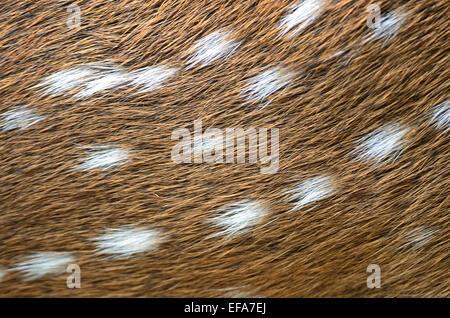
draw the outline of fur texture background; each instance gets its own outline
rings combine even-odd
[[[366,25],[368,1],[325,1],[320,15],[294,36],[281,36],[280,23],[298,1],[102,0],[72,2],[81,8],[81,27],[71,29],[66,26],[68,1],[3,1],[0,8],[0,114],[25,104],[34,110],[26,127],[0,131],[0,265],[0,296],[93,297],[115,296],[176,297],[396,297],[405,296],[448,297],[450,288],[449,265],[449,131],[432,125],[430,110],[449,99],[449,2],[444,0],[378,1],[382,14],[400,9],[406,16],[396,35],[385,44],[385,38],[365,41],[372,32]],[[203,119],[203,127],[263,127],[280,129],[280,166],[277,174],[262,175],[257,164],[176,164],[169,158],[175,142],[169,139],[173,130],[182,126],[193,130],[193,121]],[[143,93],[132,85],[118,85],[87,98],[73,98],[73,94],[49,95],[36,87],[48,76],[73,67],[93,64],[116,65],[128,74],[145,67],[164,65],[177,71],[161,87]],[[210,236],[220,231],[207,223],[221,207],[244,200],[257,200],[269,208],[260,226],[227,240]],[[95,241],[109,228],[151,228],[160,242],[151,249],[125,258],[99,254]],[[81,289],[66,288],[67,272],[27,279],[16,266],[34,252],[68,252],[81,269]],[[398,157],[378,164],[352,154],[362,138],[392,122],[407,128]],[[290,74],[288,84],[270,96],[272,101],[264,107],[241,96],[249,79],[274,65]],[[196,43],[213,31],[226,30],[238,47],[230,54],[203,65],[190,65]],[[336,191],[312,205],[290,212],[293,207],[288,191],[307,178],[328,174]],[[75,170],[88,146],[111,145],[126,150],[130,159],[113,169]],[[378,289],[367,289],[368,264],[379,264],[382,272],[382,286]]]

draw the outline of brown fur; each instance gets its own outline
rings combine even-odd
[[[0,296],[76,296],[217,297],[227,295],[226,289],[239,287],[240,294],[267,297],[342,297],[405,296],[448,297],[449,289],[449,136],[429,125],[426,112],[449,96],[449,64],[447,48],[449,1],[379,1],[382,11],[404,7],[409,16],[400,33],[383,48],[380,40],[361,44],[361,39],[367,31],[366,21],[368,1],[332,1],[319,19],[292,40],[278,38],[277,24],[293,1],[185,1],[98,0],[73,2],[82,7],[81,28],[67,29],[65,1],[27,1],[2,3],[0,23],[1,113],[14,105],[29,104],[49,118],[23,130],[0,132],[0,267],[11,268],[31,251],[72,251],[82,271],[82,289],[67,289],[66,274],[25,281],[18,272],[10,272],[0,284]],[[160,90],[131,96],[132,88],[120,88],[99,99],[74,101],[66,97],[40,96],[33,87],[44,77],[68,67],[95,62],[114,62],[129,70],[160,63],[183,68],[194,42],[211,31],[226,27],[232,30],[235,38],[244,43],[233,55],[202,68],[184,69]],[[203,127],[276,127],[280,129],[280,168],[278,174],[262,175],[257,164],[175,164],[170,160],[172,131],[180,126],[191,128],[195,119],[203,119]],[[266,227],[228,241],[204,238],[214,232],[204,222],[218,207],[245,198],[262,199],[272,208]],[[144,225],[160,229],[166,237],[158,250],[127,259],[106,259],[96,254],[91,240],[108,227],[117,227],[128,224]],[[397,160],[378,167],[349,157],[358,138],[393,120],[411,126],[407,146]],[[239,94],[247,78],[261,68],[278,62],[296,73],[296,79],[263,110],[244,102]],[[332,174],[339,190],[331,198],[319,202],[315,210],[291,212],[285,192],[305,176],[326,172]],[[80,146],[114,142],[133,152],[131,162],[112,172],[82,172],[73,170]],[[422,226],[440,229],[429,242],[419,249],[402,248],[405,233]],[[367,289],[367,265],[380,264],[382,272],[382,288]],[[331,57],[336,51],[347,50],[343,56]]]

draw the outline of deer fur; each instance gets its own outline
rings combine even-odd
[[[379,1],[381,17],[379,29],[367,26],[369,0],[328,0],[268,1],[187,0],[2,1],[0,13],[0,297],[448,297],[450,289],[449,270],[449,57],[446,53],[450,4],[445,0]],[[272,174],[261,174],[261,163],[176,163],[171,160],[172,132],[180,127],[193,131],[194,120],[202,120],[203,128],[279,128],[279,170]],[[75,263],[81,268],[81,288],[68,288],[66,266]],[[369,289],[366,283],[370,263],[381,267],[381,288]],[[72,4],[80,8],[80,26],[68,27]]]

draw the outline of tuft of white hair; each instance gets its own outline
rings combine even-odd
[[[377,164],[383,161],[392,159],[395,161],[401,153],[404,146],[404,136],[411,128],[403,127],[398,123],[391,123],[378,129],[358,140],[359,145],[355,147],[352,153],[356,154],[356,159],[371,160],[375,160]]]
[[[289,13],[282,19],[280,24],[280,28],[283,29],[281,35],[284,35],[293,29],[291,37],[295,35],[301,31],[306,27],[313,21],[323,12],[324,8],[324,0],[305,0],[294,5],[289,8]]]
[[[294,206],[289,212],[295,211],[300,209],[310,204],[324,199],[331,196],[335,191],[335,187],[330,177],[328,176],[317,176],[305,180],[297,185],[296,187],[286,192],[292,194],[289,198],[289,202],[293,202]]]
[[[241,235],[250,231],[255,226],[261,223],[265,216],[267,216],[269,212],[268,208],[262,203],[256,200],[243,200],[229,204],[219,209],[220,214],[209,219],[208,222],[213,224],[214,227],[224,228],[220,231],[210,236],[213,237],[225,235],[227,237],[234,235]]]
[[[123,71],[121,67],[111,63],[107,64],[84,65],[72,68],[58,72],[47,77],[39,84],[34,87],[40,88],[41,94],[60,95],[74,92],[72,91],[79,90],[73,97],[77,99],[84,99],[92,96],[102,91],[107,90],[126,83],[130,81],[127,73]]]
[[[398,34],[400,28],[404,21],[403,14],[390,12],[388,12],[380,18],[380,23],[379,27],[373,28],[371,34],[368,35],[364,41],[364,43],[368,41],[379,40],[385,38],[383,45],[384,47],[388,42]]]
[[[426,244],[430,241],[434,233],[438,232],[438,230],[422,227],[418,227],[407,233],[403,237],[409,242],[407,242],[399,247],[399,249],[406,247],[411,247],[409,248],[415,249],[420,248]]]
[[[127,227],[112,229],[106,229],[106,233],[103,235],[92,240],[95,242],[99,254],[111,254],[111,257],[129,257],[135,254],[151,251],[158,249],[162,239],[159,231],[147,228],[136,229]]]
[[[0,121],[0,127],[2,131],[7,131],[17,129],[25,129],[42,120],[46,118],[46,116],[40,115],[32,108],[28,106],[22,105],[20,106],[16,106],[5,112],[0,115],[2,118]]]
[[[14,269],[23,273],[23,274],[27,280],[32,279],[38,278],[50,274],[60,274],[65,272],[67,264],[74,262],[75,258],[71,253],[67,252],[36,252],[26,257],[26,260],[15,265]]]
[[[273,67],[253,77],[248,80],[248,87],[242,91],[244,92],[242,93],[247,94],[247,100],[252,100],[256,102],[263,102],[270,96],[277,91],[285,87],[290,81],[292,77],[292,73],[288,71],[284,71],[279,67]],[[269,104],[272,100],[268,100],[263,106],[263,108]]]
[[[160,88],[167,80],[175,75],[177,70],[176,68],[172,68],[162,65],[141,68],[132,72],[125,72],[119,65],[111,64],[106,64],[86,65],[72,68],[58,72],[45,78],[41,83],[35,86],[40,89],[41,94],[59,95],[66,94],[70,94],[77,91],[72,97],[76,99],[85,99],[95,95],[103,91],[112,89],[122,85],[125,86],[134,85],[139,87],[139,92],[146,92]]]
[[[450,129],[450,100],[447,100],[433,107],[431,111],[431,124],[434,124],[437,129],[444,129],[445,132],[448,132]]]
[[[99,145],[97,146],[89,147],[91,150],[86,153],[86,158],[79,160],[83,162],[74,168],[79,169],[84,171],[95,169],[102,169],[103,171],[120,166],[129,160],[130,152],[126,149],[118,147],[114,147],[111,145]]]
[[[120,85],[123,85],[129,82],[129,78],[128,74],[119,69],[112,69],[103,69],[97,72],[94,76],[90,77],[88,81],[86,81],[81,85],[82,89],[74,95],[74,98],[84,99],[93,96],[98,93],[107,90],[114,88]]]
[[[96,72],[95,68],[88,66],[80,66],[60,71],[51,75],[42,80],[41,83],[35,86],[36,88],[40,88],[41,94],[60,95],[78,88],[82,87],[88,81],[93,78],[95,78]]]
[[[197,136],[193,138],[191,145],[192,145],[192,152],[196,153],[198,152],[202,153],[205,152],[210,151],[217,148],[222,149],[223,149],[224,145],[224,139],[226,139],[222,136],[218,136],[206,135],[206,134],[198,138]],[[189,139],[188,144],[191,142]]]
[[[192,67],[198,64],[202,67],[207,65],[221,58],[226,58],[232,55],[236,50],[239,47],[240,43],[236,41],[231,38],[231,31],[218,30],[213,32],[201,39],[197,41],[193,48],[195,52],[188,60],[188,68]]]
[[[158,66],[146,67],[142,68],[135,71],[131,72],[129,76],[131,80],[131,85],[140,86],[139,92],[146,92],[154,90],[163,87],[166,82],[177,73],[177,68],[171,68],[164,65],[156,65]]]

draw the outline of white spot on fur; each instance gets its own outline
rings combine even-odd
[[[404,146],[404,135],[411,129],[403,127],[397,123],[392,123],[378,129],[362,138],[358,142],[359,144],[352,153],[357,153],[357,159],[374,160],[378,163],[384,160],[392,159],[395,161],[396,159],[401,153]]]
[[[131,83],[133,85],[140,86],[139,92],[146,92],[157,89],[163,87],[165,82],[176,74],[177,69],[168,67],[163,65],[158,65],[160,66],[155,66],[142,68],[130,73]]]
[[[450,100],[447,100],[433,107],[431,111],[431,123],[434,124],[437,129],[444,129],[445,131],[446,132],[450,130]]]
[[[268,209],[265,205],[258,201],[252,200],[242,200],[225,206],[217,210],[222,213],[210,219],[209,222],[213,223],[215,227],[223,228],[223,230],[211,236],[212,237],[226,235],[226,237],[233,235],[241,235],[250,231],[252,227],[258,225],[268,214]]]
[[[66,266],[68,264],[74,262],[75,259],[70,252],[38,252],[30,255],[26,257],[26,260],[20,263],[16,264],[15,269],[23,273],[26,279],[33,279],[44,276],[48,274],[60,274],[65,272]]]
[[[40,88],[42,94],[58,95],[65,94],[71,94],[76,91],[74,99],[83,99],[88,98],[102,92],[121,86],[134,85],[139,87],[139,92],[146,92],[160,88],[171,77],[175,75],[176,69],[162,65],[149,67],[145,67],[129,73],[124,71],[121,67],[113,64],[100,64],[96,65],[86,65],[64,70],[49,76],[35,87]]]
[[[405,247],[409,247],[415,249],[420,248],[426,244],[430,241],[434,233],[438,232],[438,230],[435,230],[423,227],[419,227],[405,234],[404,237],[408,242],[402,245],[399,249]]]
[[[189,67],[199,64],[203,66],[211,63],[216,60],[221,58],[228,57],[234,53],[240,44],[232,39],[231,38],[231,31],[218,30],[213,32],[196,42],[193,48],[196,52],[188,59]]]
[[[329,176],[318,176],[307,179],[299,184],[294,188],[285,193],[292,193],[289,199],[290,202],[293,202],[294,206],[289,212],[295,211],[300,209],[310,204],[324,199],[330,196],[335,192],[335,188],[331,179]]]
[[[222,149],[223,149],[224,145],[224,140],[223,136],[209,136],[205,134],[201,137],[201,141],[196,137],[195,136],[192,142],[192,150],[194,153],[199,152],[204,153],[202,152],[210,151],[217,148]]]
[[[255,76],[248,80],[249,86],[243,91],[247,96],[247,100],[253,100],[256,102],[262,102],[267,99],[270,95],[283,88],[288,84],[293,75],[293,74],[287,71],[283,71],[280,67],[274,67],[260,74]],[[269,100],[264,103],[263,107],[267,106],[272,100]]]
[[[112,229],[107,229],[105,234],[93,240],[97,246],[100,254],[112,254],[112,257],[129,257],[134,254],[156,250],[160,245],[162,238],[159,232],[155,230],[146,228],[138,229],[123,227],[124,228]]]
[[[283,30],[281,34],[284,35],[295,27],[291,35],[291,37],[295,35],[301,31],[306,27],[321,14],[324,8],[324,2],[321,0],[305,0],[294,5],[289,8],[289,13],[282,20],[280,26]]]
[[[0,122],[0,126],[3,131],[7,131],[15,129],[24,129],[46,118],[46,116],[39,115],[33,108],[26,106],[16,106],[7,111],[0,115],[2,118]]]
[[[74,95],[75,99],[76,98],[84,99],[92,96],[102,91],[104,91],[126,83],[130,80],[127,74],[119,69],[110,68],[112,69],[105,69],[98,73],[80,86],[84,88]]]
[[[59,95],[72,92],[78,89],[78,91],[73,97],[82,99],[90,97],[102,91],[107,90],[126,83],[129,81],[128,74],[123,71],[121,67],[113,64],[99,64],[95,65],[87,65],[76,67],[61,71],[49,76],[36,86],[36,87],[41,89],[42,94]]]
[[[81,164],[75,167],[84,171],[94,169],[100,169],[105,170],[120,166],[129,160],[129,151],[123,148],[118,147],[114,147],[110,145],[100,145],[98,146],[88,147],[93,150],[86,153],[86,158],[83,159]]]
[[[400,28],[404,21],[403,14],[397,13],[389,12],[380,18],[380,27],[372,29],[371,35],[366,36],[364,43],[368,41],[379,40],[385,38],[383,45],[384,46],[393,38],[397,35]]]
[[[96,73],[95,68],[88,66],[82,66],[78,67],[72,68],[60,71],[45,78],[40,84],[36,85],[37,88],[41,88],[41,92],[44,94],[59,95],[83,86],[86,82],[95,77]]]

